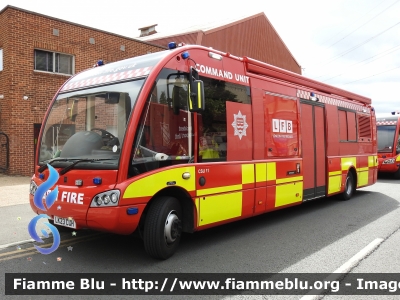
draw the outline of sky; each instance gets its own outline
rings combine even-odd
[[[167,1],[163,0],[141,1],[124,0],[108,1],[99,0],[95,1],[70,0],[66,1],[42,0],[0,0],[0,10],[9,5],[132,38],[137,38],[141,32],[137,29],[148,25],[157,24],[156,30],[160,33],[172,33],[193,26],[244,17],[264,12],[271,23],[301,67],[303,76],[371,98],[373,107],[378,114],[400,111],[400,0],[278,0],[218,1],[214,0],[188,1]]]

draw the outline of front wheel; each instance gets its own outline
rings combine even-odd
[[[145,221],[143,236],[144,246],[147,253],[154,258],[162,259],[166,259],[170,257],[175,253],[180,241],[182,230],[182,210],[179,201],[175,198],[166,196],[156,198],[150,205]]]
[[[352,196],[354,194],[355,188],[355,182],[353,174],[350,170],[347,175],[345,185],[345,189],[343,193],[341,195],[342,200],[349,200]]]

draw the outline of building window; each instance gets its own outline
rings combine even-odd
[[[4,70],[3,69],[3,49],[0,49],[0,71]]]
[[[40,71],[50,72],[57,73],[68,74],[72,75],[74,68],[74,57],[71,55],[63,54],[54,52],[39,50],[34,51],[35,58],[35,62],[34,69]]]

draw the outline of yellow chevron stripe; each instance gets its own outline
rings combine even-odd
[[[298,181],[302,181],[303,180],[303,176],[297,176],[295,177],[287,177],[289,178],[276,179],[276,182],[277,184],[286,183]]]
[[[242,190],[242,185],[240,184],[236,185],[233,185],[220,187],[212,188],[207,189],[197,190],[197,196],[199,196],[215,194],[233,191],[238,190]]]

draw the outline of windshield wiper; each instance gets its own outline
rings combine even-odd
[[[70,165],[62,169],[59,173],[61,175],[63,175],[73,168],[76,164],[83,162],[93,162],[109,160],[115,160],[115,158],[105,158],[103,159],[81,159],[76,161]]]
[[[65,161],[69,161],[71,159],[63,158],[55,158],[49,161],[38,169],[38,172],[41,173],[45,170],[46,170],[48,166],[46,165],[52,165],[53,162]]]

